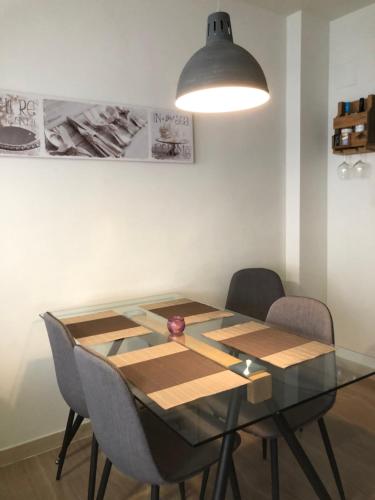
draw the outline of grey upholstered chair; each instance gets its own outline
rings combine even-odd
[[[280,278],[277,273],[268,269],[260,268],[249,268],[237,271],[232,277],[229,288],[227,297],[226,308],[245,315],[264,321],[271,305],[279,298],[285,296],[284,289]]]
[[[106,460],[98,492],[97,500],[103,500],[112,464],[123,473],[143,483],[151,485],[151,499],[159,499],[159,486],[165,483],[179,483],[181,496],[185,498],[184,481],[202,472],[204,473],[200,498],[204,498],[204,494],[207,481],[209,467],[218,461],[220,453],[220,443],[214,441],[196,448],[190,446],[165,424],[147,409],[138,410],[133,396],[122,373],[106,359],[78,345],[74,350],[77,364],[82,382],[94,432],[101,449],[106,456]],[[230,477],[233,491],[238,492],[238,487],[232,461]],[[235,448],[239,447],[240,439],[237,434]],[[239,499],[239,493],[234,496]]]
[[[47,331],[53,355],[56,376],[61,395],[69,407],[69,413],[65,432],[61,449],[58,458],[56,462],[58,466],[56,476],[56,480],[60,479],[67,451],[70,444],[84,419],[89,417],[89,415],[80,379],[74,356],[74,351],[75,341],[65,326],[55,317],[47,311],[43,316]],[[92,443],[89,485],[89,494],[88,498],[94,498],[94,494],[96,467],[98,448],[95,436],[93,436]]]
[[[267,323],[287,329],[308,338],[329,344],[334,344],[334,333],[332,317],[326,305],[314,299],[302,297],[282,297],[271,306],[267,316]],[[335,402],[335,393],[330,393],[283,412],[289,424],[294,431],[312,422],[317,421],[341,499],[345,498],[341,480],[323,417],[328,412]],[[272,479],[272,498],[275,500],[279,498],[278,457],[278,451],[277,440],[279,433],[272,419],[267,419],[245,429],[247,431],[263,439],[263,443],[270,442]],[[265,459],[267,448],[263,448]]]

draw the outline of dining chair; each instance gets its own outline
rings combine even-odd
[[[89,417],[89,415],[80,379],[74,356],[74,351],[75,341],[66,327],[54,316],[50,312],[46,312],[43,316],[49,339],[53,356],[56,376],[61,395],[69,407],[69,413],[61,449],[56,462],[58,466],[56,476],[56,480],[60,480],[63,467],[68,448],[84,419]],[[98,450],[98,446],[94,434],[92,439],[88,499],[94,499],[94,493]]]
[[[310,298],[287,296],[279,299],[271,306],[266,319],[267,323],[290,330],[307,338],[329,344],[334,344],[334,331],[332,318],[328,307],[321,302]],[[317,421],[339,494],[341,499],[345,499],[344,491],[338,468],[323,416],[332,408],[337,394],[333,392],[299,405],[284,412],[284,415],[293,431],[301,429],[308,424]],[[245,430],[263,439],[266,444],[264,451],[264,458],[266,458],[267,443],[269,443],[271,454],[272,491],[272,500],[279,499],[278,445],[278,438],[280,434],[273,420],[269,418],[247,428]]]
[[[200,495],[200,500],[204,497],[210,467],[219,460],[221,444],[216,440],[197,447],[190,446],[171,429],[145,407],[141,410],[136,406],[134,398],[121,371],[100,355],[92,352],[81,346],[76,346],[74,351],[95,435],[106,459],[98,491],[97,500],[102,500],[104,497],[112,465],[124,474],[142,483],[151,485],[151,500],[159,499],[160,485],[167,483],[179,484],[181,499],[185,499],[185,480],[203,472],[203,477]],[[232,459],[230,466],[230,479],[234,498],[239,499],[240,495]],[[234,450],[239,447],[240,437],[236,434]]]
[[[246,268],[238,271],[232,276],[228,292],[226,304],[226,308],[239,313],[264,321],[271,306],[277,299],[285,296],[284,289],[280,278],[277,273],[271,270],[262,268]]]

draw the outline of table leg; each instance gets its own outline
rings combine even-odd
[[[117,354],[119,350],[122,343],[123,339],[118,339],[120,340],[115,340],[112,345],[107,355],[108,356],[112,356]]]
[[[231,432],[223,437],[219,461],[218,466],[216,479],[213,497],[213,500],[224,500],[226,495],[227,486],[231,464],[232,458],[233,447],[235,436],[235,432]]]
[[[284,438],[303,471],[314,490],[317,496],[321,500],[332,500],[328,492],[312,464],[289,425],[286,419],[282,413],[277,413],[273,415],[274,422],[281,434]]]
[[[223,437],[215,484],[213,496],[213,500],[225,500],[227,486],[229,475],[232,465],[232,456],[235,439],[235,431],[229,431],[231,429],[235,427],[238,421],[238,417],[241,401],[241,387],[233,391],[231,395],[231,399],[229,403],[227,416],[226,419],[226,424],[227,432]]]

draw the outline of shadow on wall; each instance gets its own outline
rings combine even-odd
[[[1,402],[0,411],[1,419],[0,450],[10,447],[54,433],[64,429],[68,411],[67,406],[60,394],[57,384],[52,357],[49,347],[48,340],[42,321],[35,321],[32,326],[29,333],[29,340],[23,348],[23,356],[19,363],[20,369],[13,384],[13,388],[10,392],[10,400]],[[36,353],[40,354],[42,342],[44,358],[38,360]]]

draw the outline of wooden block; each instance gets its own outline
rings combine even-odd
[[[252,374],[248,377],[250,382],[247,387],[247,397],[248,401],[254,404],[257,404],[272,398],[272,377],[270,373],[266,372],[256,372],[258,373]]]
[[[187,347],[194,351],[199,353],[206,357],[227,368],[235,364],[241,363],[241,360],[224,352],[189,335],[185,334],[180,337],[176,337],[174,340],[178,343]]]

